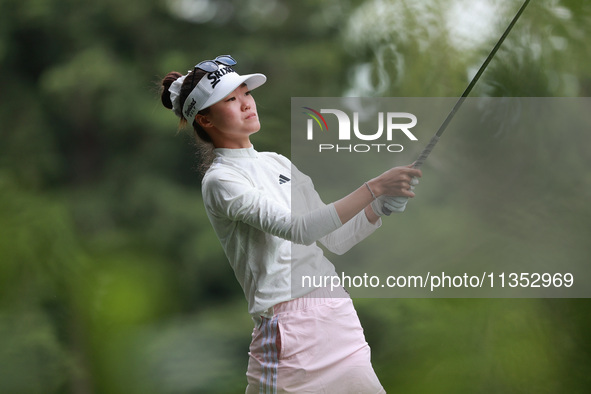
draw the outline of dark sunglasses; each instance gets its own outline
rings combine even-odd
[[[221,55],[212,60],[206,60],[199,63],[195,66],[192,75],[191,83],[191,87],[193,87],[195,73],[198,68],[206,72],[210,73],[219,70],[219,64],[227,66],[232,66],[238,63],[229,55]]]

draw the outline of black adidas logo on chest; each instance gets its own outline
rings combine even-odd
[[[283,184],[289,182],[290,180],[291,179],[286,176],[281,174],[279,176],[279,184]]]

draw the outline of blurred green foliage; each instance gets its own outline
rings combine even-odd
[[[159,104],[158,81],[171,70],[184,72],[196,62],[230,52],[238,61],[238,72],[264,72],[270,80],[255,96],[264,128],[252,139],[258,150],[273,150],[289,156],[290,97],[303,96],[457,96],[520,4],[491,0],[484,12],[462,0],[325,0],[233,0],[0,0],[0,393],[243,393],[251,323],[243,296],[203,211],[196,155],[189,134],[176,133],[177,119]],[[373,353],[374,365],[387,391],[415,393],[584,393],[591,385],[590,306],[588,300],[360,299],[355,301]],[[541,0],[533,2],[473,94],[485,96],[589,96],[591,85],[590,53],[591,1]],[[582,145],[567,160],[581,172],[583,188],[569,198],[582,220],[588,218],[589,162]],[[453,28],[472,20],[452,17],[468,5],[492,19],[490,30],[464,33]],[[445,204],[445,196],[425,198],[426,212],[437,211]],[[445,230],[435,227],[420,230],[425,239],[441,237]],[[470,210],[486,224],[491,213],[479,205]],[[440,216],[451,229],[456,224],[443,209]],[[578,223],[583,235],[588,234],[588,221]],[[480,136],[462,150],[468,153]]]

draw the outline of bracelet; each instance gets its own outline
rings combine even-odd
[[[374,200],[377,198],[371,189],[367,182],[364,182],[365,185],[371,194]]]

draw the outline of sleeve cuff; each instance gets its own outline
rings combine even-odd
[[[329,212],[334,225],[338,228],[342,226],[343,225],[338,214],[334,205],[334,203],[327,204],[330,209]]]

